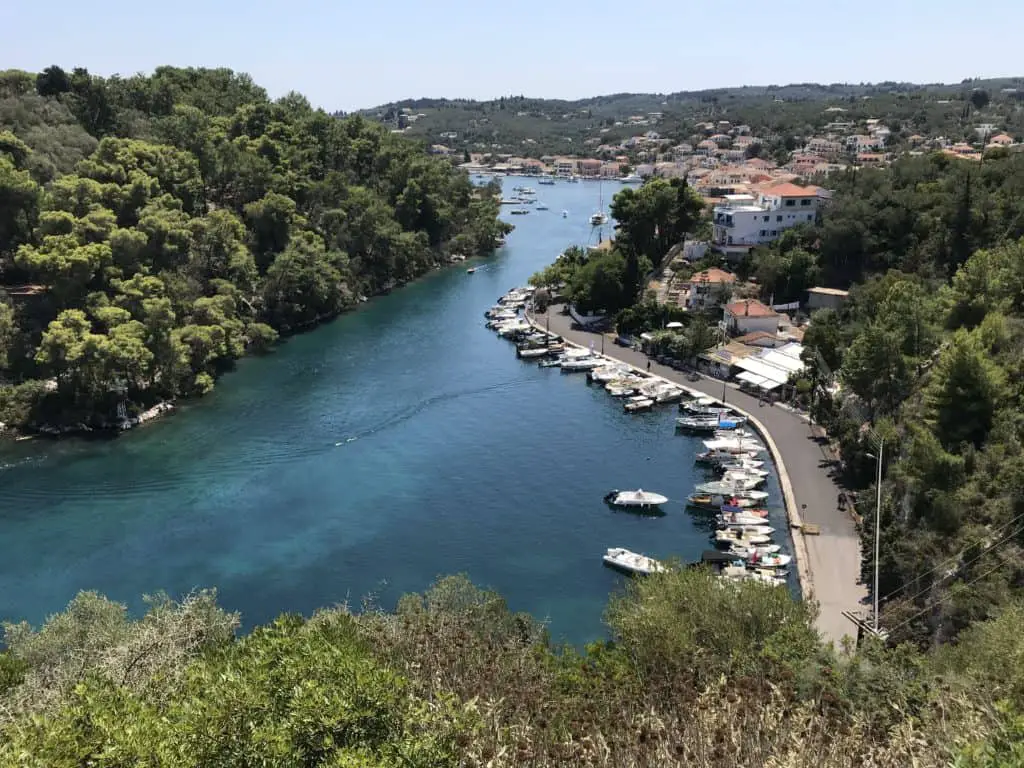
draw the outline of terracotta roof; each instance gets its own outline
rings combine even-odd
[[[696,273],[691,276],[687,282],[692,283],[698,283],[702,282],[713,283],[731,283],[736,281],[736,276],[723,270],[716,268],[710,268],[700,272]]]
[[[787,182],[762,189],[763,194],[785,198],[790,197],[816,197],[818,193],[818,188],[813,186],[803,187]]]
[[[759,301],[751,299],[747,299],[731,303],[725,306],[725,312],[736,317],[774,317],[778,315],[774,310]]]
[[[761,340],[769,339],[774,340],[778,339],[777,335],[763,331],[756,331],[739,337],[734,340],[740,343],[749,344]]]

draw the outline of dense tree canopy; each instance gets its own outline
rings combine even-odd
[[[358,298],[409,281],[443,262],[452,253],[486,253],[504,231],[493,188],[476,189],[445,161],[431,158],[417,145],[358,118],[341,120],[314,109],[297,93],[272,102],[247,76],[226,70],[159,68],[150,76],[99,78],[82,69],[49,68],[38,75],[6,72],[0,90],[0,289],[29,285],[0,302],[0,421],[24,425],[109,422],[119,399],[134,404],[210,388],[217,374],[249,348],[265,348],[277,334],[332,317],[354,305]],[[55,378],[56,387],[39,387],[38,380]]]

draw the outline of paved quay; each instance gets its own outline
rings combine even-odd
[[[816,439],[806,418],[788,409],[759,402],[757,398],[719,380],[703,377],[698,381],[689,381],[683,373],[651,360],[651,373],[720,400],[751,415],[772,443],[790,519],[820,526],[820,535],[804,535],[796,529],[792,532],[799,560],[804,560],[799,577],[804,595],[817,601],[819,608],[817,627],[823,637],[838,644],[845,635],[855,636],[855,626],[842,615],[843,611],[858,611],[867,592],[860,583],[860,542],[858,533],[850,515],[839,508],[839,489],[828,473],[828,461],[822,444]],[[600,351],[602,347],[602,334],[572,330],[570,317],[560,314],[556,305],[546,313],[533,313],[531,317],[538,326],[546,327],[570,341]],[[645,371],[649,360],[645,353],[615,345],[605,336],[603,354]]]

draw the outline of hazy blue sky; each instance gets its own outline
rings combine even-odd
[[[108,0],[101,4],[62,0],[39,3],[9,0],[0,27],[0,66],[39,70],[51,64],[82,66],[101,74],[146,72],[161,64],[229,67],[248,72],[274,96],[296,89],[327,109],[364,107],[402,98],[428,96],[487,98],[510,94],[573,98],[622,91],[664,92],[741,84],[893,80],[958,81],[966,77],[1024,75],[1020,35],[1024,27],[1024,0],[989,0],[981,4],[949,0],[896,0],[886,3],[830,1],[794,3],[697,3],[684,0],[515,0],[508,2],[457,0],[378,0],[371,2],[308,0],[182,0],[148,3]]]

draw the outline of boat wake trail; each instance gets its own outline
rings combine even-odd
[[[530,384],[535,384],[535,381],[514,380],[487,386],[453,392],[443,393],[424,399],[377,424],[335,443],[336,448],[355,441],[373,436],[398,426],[414,418],[434,406],[450,401],[495,391],[511,389]]]

